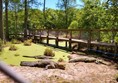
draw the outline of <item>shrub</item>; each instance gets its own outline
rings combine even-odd
[[[26,40],[24,42],[25,47],[26,46],[31,46],[32,40],[30,39]]]
[[[55,56],[55,54],[51,48],[46,48],[44,52],[44,55],[47,56],[53,56],[51,57]]]
[[[13,56],[19,56],[21,55],[17,53]]]
[[[9,49],[9,50],[14,51],[16,51],[18,49],[15,45],[11,45]]]
[[[64,62],[64,59],[63,58],[59,58],[58,61],[59,62]]]
[[[11,40],[12,44],[20,44],[21,42],[19,40],[13,39]]]

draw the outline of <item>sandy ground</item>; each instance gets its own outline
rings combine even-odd
[[[24,78],[28,80],[32,83],[118,83],[114,81],[114,76],[118,71],[112,66],[107,66],[102,64],[90,63],[78,62],[76,63],[66,63],[66,69],[64,70],[56,69],[52,69],[44,70],[43,68],[31,67],[23,67],[11,66],[12,69],[17,73],[21,74]],[[0,83],[14,83],[13,81],[6,76],[4,75],[0,72]]]

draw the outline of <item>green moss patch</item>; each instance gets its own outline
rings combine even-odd
[[[19,65],[21,61],[35,61],[39,59],[29,58],[23,57],[24,55],[27,56],[33,56],[40,55],[44,55],[44,52],[47,47],[48,46],[46,46],[39,44],[33,44],[33,42],[31,46],[25,46],[22,44],[16,44],[14,45],[18,47],[18,50],[14,51],[9,51],[9,47],[5,47],[4,50],[0,55],[0,59],[1,59],[7,63],[7,64],[14,65]],[[63,58],[65,61],[69,61],[68,60],[67,56],[70,55],[65,51],[64,51],[57,49],[52,48],[55,53],[54,59],[52,60],[57,61],[58,61],[59,58]],[[15,55],[18,54],[18,56]]]

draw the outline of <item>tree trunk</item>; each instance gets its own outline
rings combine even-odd
[[[17,12],[17,5],[15,3],[15,38],[17,38],[18,34],[17,36],[18,31],[17,26],[17,17],[18,19]]]
[[[2,0],[0,0],[0,37],[3,41],[4,39],[4,33],[3,26],[2,13],[2,8],[3,10],[2,5]]]
[[[5,21],[6,31],[6,35],[5,33],[6,37],[6,41],[7,40],[9,39],[9,35],[8,22],[8,0],[5,0]]]
[[[24,17],[25,15],[24,20],[24,38],[27,39],[27,24],[28,12],[27,4],[27,0],[25,0],[25,13]]]
[[[67,0],[64,2],[65,12],[65,19],[66,23],[65,21],[66,25],[66,29],[68,24],[68,19],[67,8]]]
[[[46,0],[44,0],[43,8],[44,20],[44,28],[46,25],[46,20],[45,9]]]

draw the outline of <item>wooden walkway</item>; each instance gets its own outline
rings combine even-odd
[[[70,49],[71,50],[72,50],[74,45],[77,45],[78,49],[78,50],[82,48],[93,49],[98,50],[102,50],[106,52],[111,52],[115,54],[118,54],[118,47],[117,43],[110,43],[102,42],[101,39],[102,41],[102,36],[105,36],[114,33],[116,34],[116,37],[118,37],[118,29],[110,30],[102,30],[96,29],[92,30],[88,30],[80,29],[82,30],[75,29],[77,30],[73,29],[65,30],[66,29],[61,29],[57,30],[53,29],[48,30],[46,29],[37,29],[39,30],[30,31],[27,33],[27,37],[30,38],[31,38],[36,42],[42,43],[44,39],[45,41],[46,39],[46,43],[49,44],[50,44],[49,41],[51,40],[55,40],[55,46],[57,47],[59,46],[59,42],[60,42],[64,41],[65,43],[65,47]]]

